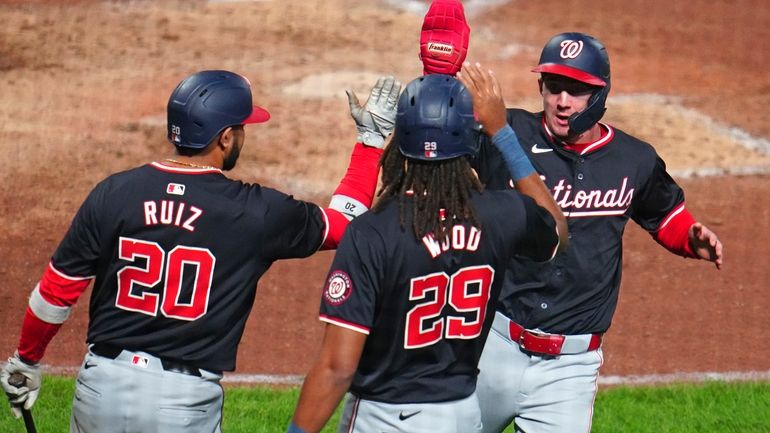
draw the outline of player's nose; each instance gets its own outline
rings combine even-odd
[[[557,96],[557,105],[560,107],[567,107],[571,106],[571,100],[572,96],[565,90],[562,90]]]

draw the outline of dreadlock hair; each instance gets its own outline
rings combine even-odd
[[[406,212],[410,209],[405,205],[411,201],[412,229],[417,239],[432,233],[435,239],[444,239],[454,225],[461,222],[467,222],[480,228],[480,224],[475,211],[469,200],[472,188],[483,193],[484,187],[473,171],[468,156],[436,161],[424,161],[408,158],[401,154],[395,136],[382,155],[380,163],[382,167],[382,186],[378,194],[379,200],[371,210],[378,213],[385,202],[392,198],[398,201],[399,205],[401,227],[406,226]]]

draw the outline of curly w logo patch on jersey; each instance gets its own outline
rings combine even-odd
[[[343,271],[334,271],[329,276],[324,292],[324,298],[325,302],[331,305],[339,305],[348,299],[352,291],[352,284],[349,275]]]

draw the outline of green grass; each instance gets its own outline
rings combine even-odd
[[[258,433],[279,433],[285,431],[293,412],[299,396],[299,387],[280,390],[262,387],[256,388],[250,387],[234,388],[226,387],[223,426],[223,433],[251,432]],[[336,426],[340,412],[339,409],[322,433],[336,433]]]
[[[738,432],[755,433],[770,432],[770,382],[748,383],[709,382],[697,385],[675,385],[663,387],[618,387],[601,390],[596,400],[593,433],[631,432],[636,433],[733,433]],[[276,389],[261,387],[227,387],[226,391],[223,430],[227,433],[279,433],[284,431],[292,413],[299,392],[298,388]],[[71,401],[74,390],[74,379],[67,377],[45,376],[40,397],[33,410],[38,431],[46,433],[67,432]],[[10,409],[0,410],[0,433],[25,433],[23,422],[12,417]],[[338,414],[325,429],[324,433],[334,433]]]
[[[675,385],[664,387],[617,388],[604,390],[599,393],[595,406],[593,433],[629,432],[640,433],[700,433],[704,432],[755,433],[770,432],[770,383],[736,383],[709,382],[699,385]]]

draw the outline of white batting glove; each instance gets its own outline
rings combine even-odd
[[[4,366],[0,372],[0,384],[5,392],[11,404],[11,409],[16,419],[22,416],[21,408],[29,410],[34,404],[39,394],[42,374],[38,364],[32,365],[27,364],[20,359],[17,350],[12,357],[8,358],[8,362]],[[26,381],[20,386],[12,385],[9,381],[14,374],[19,374],[23,376]]]
[[[396,107],[402,84],[392,76],[384,76],[379,78],[372,90],[365,106],[361,106],[357,97],[352,90],[346,90],[349,102],[351,117],[355,120],[358,133],[357,140],[366,145],[378,148],[384,148],[385,141],[392,133],[395,126],[395,120],[397,111]]]

